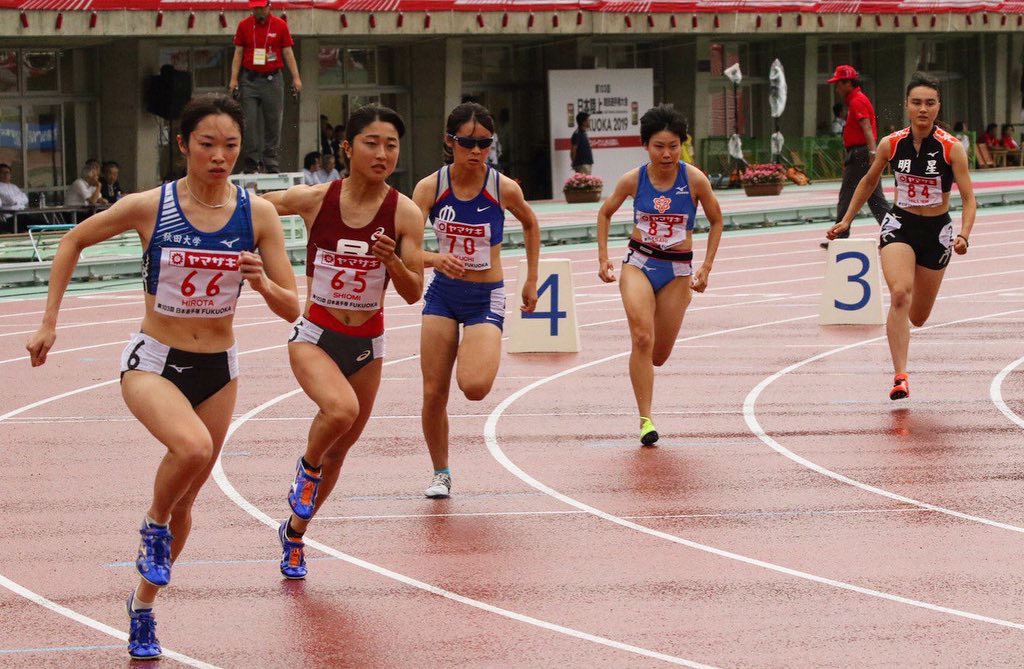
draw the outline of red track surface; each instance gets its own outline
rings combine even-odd
[[[673,358],[656,375],[655,417],[663,437],[658,449],[637,449],[635,411],[626,370],[628,338],[616,287],[599,284],[593,251],[546,252],[574,259],[583,350],[578,356],[506,355],[493,393],[482,403],[451,398],[454,496],[446,502],[421,497],[431,469],[419,428],[418,308],[389,303],[389,365],[366,437],[351,452],[339,489],[309,533],[327,553],[310,549],[310,577],[303,583],[281,581],[275,532],[263,521],[284,516],[286,490],[314,408],[292,379],[283,347],[289,329],[247,292],[236,324],[243,366],[236,430],[224,450],[222,487],[212,479],[196,504],[192,539],[156,612],[163,645],[199,662],[235,667],[323,664],[334,666],[655,666],[674,659],[719,666],[900,665],[1019,665],[1024,643],[1020,431],[989,398],[994,377],[1021,357],[1024,287],[1018,214],[995,209],[979,215],[969,255],[954,258],[929,325],[911,336],[911,401],[888,402],[889,363],[885,337],[824,356],[773,377],[796,362],[884,335],[882,327],[818,327],[817,304],[824,264],[819,230],[797,229],[725,238],[707,293],[694,299]],[[119,348],[141,316],[141,294],[134,292],[68,297],[56,349],[46,366],[32,371],[23,357],[25,337],[37,324],[43,300],[0,303],[0,364],[3,386],[0,462],[0,663],[21,666],[107,666],[128,664],[122,641],[24,598],[28,590],[121,633],[126,627],[123,599],[133,584],[134,535],[162,449],[126,412],[115,383],[74,392],[115,378]],[[1013,368],[999,385],[1009,412],[1024,413],[1021,373]]]

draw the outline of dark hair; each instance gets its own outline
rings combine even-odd
[[[644,146],[648,144],[653,135],[665,130],[677,135],[681,141],[685,141],[688,135],[687,121],[679,111],[675,110],[674,105],[662,103],[646,111],[640,119],[641,139]]]
[[[1006,123],[1001,126],[1000,132],[1004,133],[1008,130],[1012,131],[1014,127],[1013,124],[1007,123]]]
[[[994,123],[989,123],[986,127],[986,132],[990,132],[993,130],[998,128],[998,124]]]
[[[926,73],[918,71],[912,75],[906,89],[906,95],[908,98],[912,89],[916,87],[922,86],[931,88],[935,90],[941,101],[941,89],[938,79]]]
[[[493,134],[495,130],[494,120],[490,112],[483,106],[475,102],[464,102],[453,109],[446,120],[446,133],[450,135],[456,135],[460,127],[465,124],[471,122],[478,124]],[[451,164],[454,160],[454,155],[451,147],[443,143],[443,159],[446,164]]]
[[[304,169],[310,170],[315,163],[320,160],[321,156],[320,152],[313,151],[306,154],[303,161]]]
[[[85,161],[85,166],[93,165],[94,163],[97,167],[101,166],[101,164],[99,160],[95,158],[90,158]]]
[[[2,168],[13,169],[10,164],[4,163],[0,163],[0,168]]]
[[[358,108],[351,113],[345,125],[345,138],[351,144],[355,137],[359,134],[369,125],[378,120],[384,122],[392,124],[397,130],[399,138],[403,137],[405,132],[405,125],[401,116],[393,110],[385,106],[375,103],[371,103]]]
[[[963,132],[965,129],[965,125],[964,121],[957,121],[954,123],[953,130],[955,132]]]
[[[590,115],[589,113],[580,111],[576,115],[575,120],[577,126],[581,126],[583,123],[589,119]]]
[[[119,169],[119,164],[115,161],[106,161],[102,163],[101,167],[102,171],[112,167]]]
[[[239,103],[226,95],[220,94],[205,94],[191,99],[185,106],[180,117],[180,134],[187,145],[190,135],[205,117],[223,114],[229,116],[238,128],[240,135],[244,136],[245,128],[245,120],[243,111]]]
[[[843,110],[843,104],[837,101],[832,107],[832,111],[834,116],[840,116]]]

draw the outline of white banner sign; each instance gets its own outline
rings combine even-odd
[[[603,198],[609,196],[623,173],[645,162],[647,157],[641,146],[639,124],[639,117],[653,106],[653,69],[592,69],[588,70],[549,70],[549,85],[552,175],[553,198],[561,198],[563,184],[573,173],[570,156],[571,138],[576,129],[575,117],[581,111],[591,114],[588,135],[594,158],[592,173],[604,180]]]

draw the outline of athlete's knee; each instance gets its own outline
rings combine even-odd
[[[473,379],[475,380],[459,380],[459,387],[466,398],[471,401],[480,401],[486,398],[492,387],[493,383],[493,379],[489,381],[485,380]]]
[[[631,337],[632,345],[634,350],[647,351],[652,350],[654,339],[652,332],[645,328],[643,329],[635,329],[631,331]]]
[[[348,430],[357,419],[359,412],[359,408],[358,404],[354,402],[334,401],[320,408],[324,419],[333,431],[341,435]]]
[[[199,469],[208,465],[213,456],[214,448],[212,438],[207,433],[198,433],[185,437],[179,442],[174,450],[174,454],[183,461],[189,469]]]
[[[912,324],[916,327],[920,327],[924,325],[927,321],[930,315],[930,310],[922,313],[917,313],[911,312],[910,316],[910,320]]]
[[[911,286],[894,286],[890,291],[890,300],[891,308],[898,310],[908,309],[912,303],[913,293]]]
[[[425,381],[423,391],[423,398],[424,406],[432,408],[445,407],[447,404],[449,394],[450,386],[449,382],[439,382]]]

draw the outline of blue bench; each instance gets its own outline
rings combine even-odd
[[[64,232],[76,227],[72,224],[30,224],[27,228],[30,240],[36,260],[42,261],[39,245],[40,240],[36,238],[36,233],[54,232],[57,231]]]

